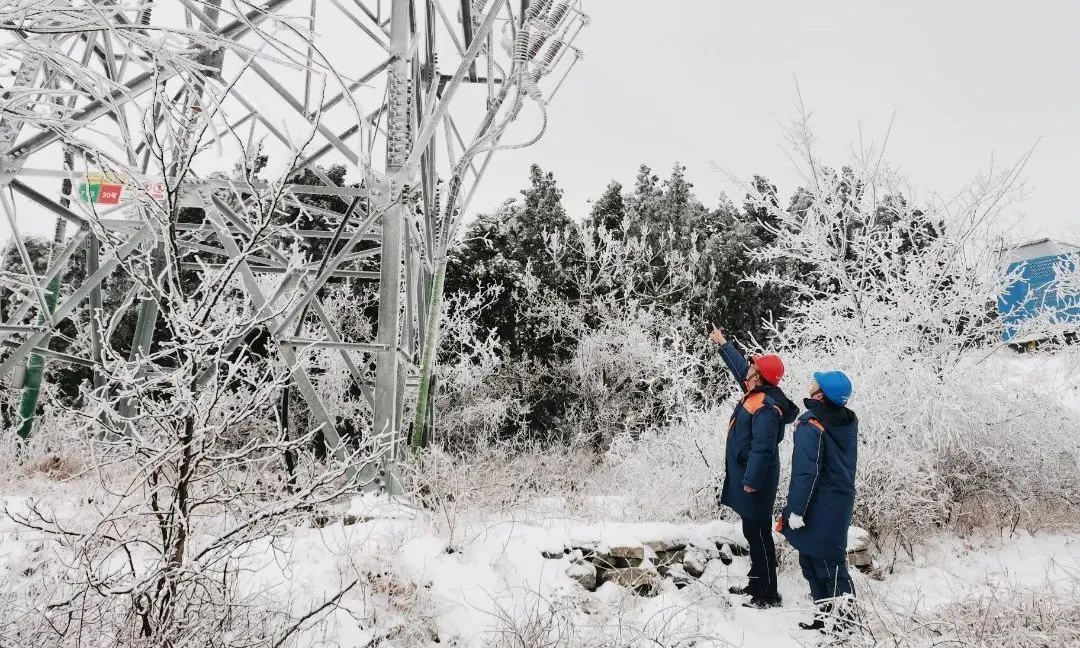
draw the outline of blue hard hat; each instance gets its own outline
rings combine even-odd
[[[814,372],[813,376],[821,390],[828,399],[833,402],[845,406],[852,392],[852,384],[849,378],[841,371],[828,371],[826,372]]]

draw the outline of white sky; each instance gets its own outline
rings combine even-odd
[[[782,147],[786,122],[794,116],[795,77],[814,118],[819,143],[829,165],[842,166],[862,129],[866,138],[881,142],[895,110],[896,117],[885,156],[905,173],[920,193],[952,194],[992,163],[1012,163],[1039,142],[1025,173],[1032,193],[1023,206],[1026,234],[1080,230],[1080,213],[1074,193],[1080,169],[1080,3],[1075,0],[904,0],[735,1],[717,0],[584,0],[593,22],[580,39],[586,55],[553,103],[551,128],[543,140],[529,150],[500,154],[498,168],[490,170],[475,207],[489,209],[525,186],[527,165],[534,160],[557,174],[571,212],[581,215],[612,178],[631,186],[639,164],[647,163],[665,177],[676,160],[683,162],[701,200],[712,206],[723,189],[739,204],[742,196],[711,163],[730,170],[743,179],[759,172],[773,180],[786,200],[799,180]]]
[[[865,1],[724,0],[582,0],[593,21],[577,43],[587,52],[551,105],[549,130],[539,145],[497,155],[470,211],[490,210],[525,187],[528,166],[533,160],[556,174],[572,216],[582,216],[612,178],[630,187],[642,162],[664,177],[677,160],[685,164],[700,200],[713,206],[723,190],[738,204],[743,193],[714,167],[726,168],[744,180],[761,173],[777,184],[784,201],[799,184],[799,178],[783,147],[786,123],[795,116],[795,78],[809,107],[825,163],[837,167],[846,163],[861,131],[866,139],[881,142],[895,113],[885,158],[904,171],[923,199],[933,192],[951,196],[992,163],[1011,164],[1038,144],[1025,173],[1032,194],[1021,207],[1022,235],[1043,234],[1080,239],[1080,211],[1073,196],[1080,164],[1080,0],[949,0]],[[337,40],[333,27],[320,30],[329,47],[340,47],[359,75],[378,61],[356,47],[355,34]],[[53,217],[27,208],[17,217],[25,233],[51,233]],[[527,138],[535,122],[526,113],[504,142]],[[483,87],[463,88],[458,99],[482,99]],[[6,223],[0,222],[0,240],[8,235]]]

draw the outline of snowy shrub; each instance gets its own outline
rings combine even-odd
[[[595,329],[582,334],[567,371],[576,398],[566,415],[568,425],[577,424],[579,432],[599,450],[609,447],[614,438],[637,437],[650,430],[678,423],[704,403],[701,381],[703,373],[700,339],[689,338],[685,333],[686,323],[675,321],[655,311],[628,308],[624,315],[604,319]]]
[[[521,416],[524,405],[519,392],[508,388],[507,366],[502,356],[503,347],[494,332],[480,330],[476,315],[489,307],[500,291],[497,286],[472,293],[457,292],[447,297],[446,315],[440,331],[443,362],[438,370],[435,409],[438,418],[433,433],[436,444],[451,451],[465,450],[497,440],[503,430],[514,427]]]
[[[683,422],[670,427],[649,430],[636,439],[625,435],[617,439],[605,457],[605,465],[597,479],[598,489],[624,497],[626,501],[626,514],[630,519],[683,520],[708,520],[718,516],[718,489],[721,484],[725,451],[724,440],[728,414],[723,410],[711,410],[693,415]]]
[[[525,447],[519,444],[501,444],[493,443],[464,452],[451,453],[432,448],[408,465],[407,482],[410,486],[410,496],[434,513],[433,519],[448,536],[451,542],[457,542],[476,525],[485,526],[490,516],[519,515],[531,505],[548,497],[561,496],[570,506],[580,502],[594,473],[596,457],[588,448],[559,445],[543,447]]]
[[[1000,345],[1001,329],[994,310],[997,298],[1016,276],[1004,273],[999,260],[998,216],[1015,194],[1021,165],[976,180],[966,193],[946,205],[916,206],[905,185],[871,153],[838,173],[819,166],[804,119],[793,129],[793,141],[807,163],[807,186],[791,209],[783,210],[761,197],[761,207],[771,210],[774,243],[753,253],[757,258],[794,264],[801,272],[757,274],[755,282],[783,284],[798,296],[787,318],[775,324],[779,346],[790,360],[790,375],[805,388],[811,371],[840,368],[852,375],[856,393],[850,405],[860,416],[860,458],[856,520],[879,535],[896,533],[908,539],[949,521],[955,505],[987,493],[1001,504],[1003,516],[1022,512],[1026,502],[1051,499],[1070,507],[1076,487],[1080,442],[1073,433],[1080,421],[1049,389],[1050,375],[1014,381]]]

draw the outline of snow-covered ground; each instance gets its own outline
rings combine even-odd
[[[570,559],[545,559],[568,545],[626,546],[664,538],[676,538],[704,545],[718,537],[740,538],[735,526],[722,520],[703,524],[591,523],[558,513],[551,499],[534,508],[495,518],[460,520],[453,545],[428,513],[385,500],[357,498],[351,506],[349,524],[298,527],[245,553],[241,588],[263,602],[286,606],[299,617],[355,582],[321,623],[305,628],[300,646],[484,646],[517,645],[507,637],[546,635],[559,637],[569,645],[656,645],[729,645],[778,647],[816,645],[825,639],[798,629],[796,623],[809,617],[809,599],[792,552],[781,545],[781,592],[786,603],[782,609],[763,611],[741,608],[742,599],[727,594],[728,586],[744,582],[749,559],[736,556],[730,566],[713,559],[700,579],[681,590],[666,581],[656,597],[642,597],[609,582],[590,593],[565,574]],[[966,538],[945,535],[915,548],[915,557],[878,555],[880,580],[853,571],[859,596],[873,604],[912,615],[997,592],[1075,588],[1080,561],[1080,533],[1029,534],[1022,532]],[[57,557],[38,535],[5,519],[0,525],[0,586],[8,595],[33,585],[40,565]],[[6,508],[16,514],[23,501],[5,497]]]

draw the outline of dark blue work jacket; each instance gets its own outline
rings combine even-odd
[[[784,426],[794,421],[799,411],[778,386],[762,385],[747,392],[731,416],[727,432],[725,475],[720,502],[730,507],[744,519],[755,520],[771,520],[778,487],[780,470],[779,465],[778,446],[784,437]],[[744,357],[730,342],[720,347],[723,359],[738,383],[744,386],[749,365]],[[746,493],[744,485],[756,490],[752,493]]]

